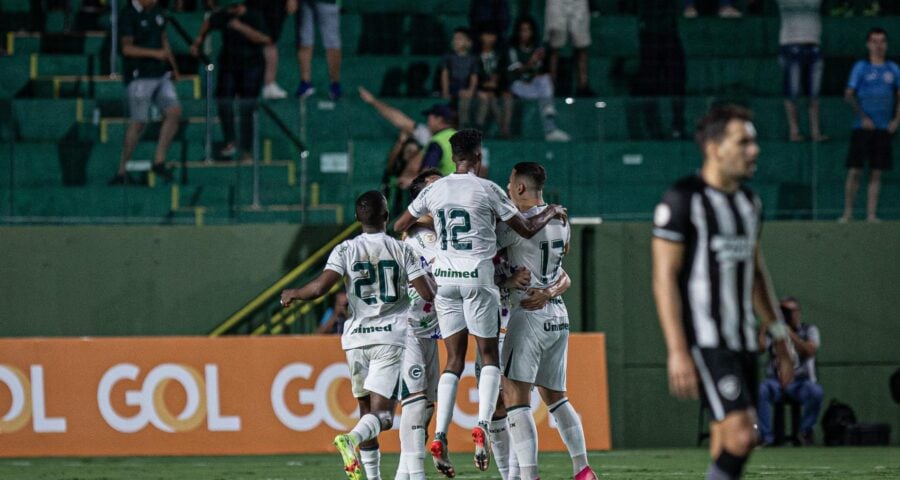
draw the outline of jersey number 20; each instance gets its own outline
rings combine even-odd
[[[367,272],[362,276],[355,279],[353,283],[355,296],[368,305],[373,305],[379,300],[383,303],[395,303],[399,297],[399,264],[393,260],[380,260],[375,268],[369,261],[356,262],[352,266],[353,272]],[[378,292],[377,299],[375,293],[376,288]]]

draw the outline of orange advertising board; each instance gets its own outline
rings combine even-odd
[[[331,441],[337,433],[351,430],[358,416],[350,390],[349,372],[338,336],[204,338],[200,337],[117,338],[55,339],[0,339],[0,457],[64,456],[201,455],[309,453],[333,452]],[[604,338],[602,334],[572,334],[569,353],[568,384],[570,401],[581,412],[589,450],[610,449],[610,436]],[[474,372],[474,344],[470,344],[470,360],[459,387],[449,445],[469,448],[468,432],[475,423],[477,411]],[[543,451],[561,451],[565,448],[535,392],[532,401]],[[384,452],[400,451],[397,432],[386,432],[379,437]]]

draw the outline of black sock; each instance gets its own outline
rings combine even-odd
[[[721,471],[736,479],[741,476],[744,465],[749,457],[745,456],[737,456],[732,454],[726,450],[723,449],[720,454],[716,459],[714,463]]]

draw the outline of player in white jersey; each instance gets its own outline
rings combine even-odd
[[[439,375],[438,340],[441,336],[436,312],[433,303],[424,300],[413,287],[409,287],[410,303],[408,318],[408,329],[402,365],[401,401],[403,414],[400,421],[401,456],[395,480],[425,480],[424,462],[427,427],[433,414]],[[423,269],[430,272],[436,249],[436,236],[432,225],[428,225],[429,218],[423,217],[421,221],[407,231],[404,241],[413,250]],[[410,193],[413,200],[429,184],[441,178],[441,171],[434,169],[426,169],[411,182]]]
[[[439,286],[435,302],[442,334],[448,355],[447,364],[438,384],[438,401],[435,439],[430,448],[436,467],[448,477],[455,476],[455,471],[447,455],[446,435],[452,416],[459,379],[464,367],[469,332],[474,336],[484,364],[478,388],[478,424],[472,432],[475,449],[475,464],[480,471],[488,470],[490,454],[488,436],[489,424],[499,392],[500,375],[497,342],[498,328],[499,290],[493,282],[494,272],[492,260],[496,253],[496,221],[505,222],[521,235],[530,239],[554,217],[565,217],[565,209],[552,205],[542,213],[528,220],[522,216],[499,186],[476,175],[482,160],[482,135],[478,130],[464,129],[453,135],[450,140],[456,172],[435,182],[424,189],[395,224],[395,231],[405,231],[415,223],[416,219],[430,213],[434,216],[438,247],[433,273]]]
[[[388,214],[386,199],[379,191],[368,191],[356,199],[356,216],[363,226],[363,234],[339,244],[331,253],[322,274],[301,288],[283,290],[280,303],[286,307],[296,299],[311,300],[321,296],[344,277],[351,315],[345,323],[341,341],[350,369],[352,392],[358,401],[361,418],[351,432],[336,436],[334,442],[342,456],[347,477],[351,480],[362,480],[360,453],[368,479],[380,479],[377,434],[392,427],[394,406],[393,396],[396,391],[406,338],[409,298],[405,287],[411,282],[422,299],[433,300],[435,288],[429,274],[421,267],[419,259],[408,246],[386,235],[385,230]]]
[[[558,430],[572,458],[574,479],[584,480],[597,478],[588,463],[582,424],[580,418],[566,397],[566,370],[569,329],[567,310],[560,295],[569,285],[558,285],[562,270],[562,261],[569,248],[570,230],[568,225],[560,221],[552,221],[532,239],[525,239],[504,225],[497,226],[498,245],[505,249],[510,270],[525,269],[531,274],[528,289],[513,289],[510,294],[511,314],[501,357],[504,378],[503,393],[510,433],[522,480],[538,479],[538,452],[536,427],[530,406],[530,393],[535,384],[558,426]],[[547,173],[539,163],[523,162],[516,165],[511,173],[508,188],[510,197],[525,217],[533,217],[546,209],[542,194]]]

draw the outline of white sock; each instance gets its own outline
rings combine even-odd
[[[365,471],[367,480],[381,480],[380,473],[380,464],[381,456],[380,451],[377,447],[374,449],[360,449],[360,455]]]
[[[456,397],[459,378],[456,374],[446,372],[441,375],[439,380],[437,392],[438,402],[436,410],[436,421],[435,434],[442,433],[446,434],[449,428],[453,413]]]
[[[395,475],[394,480],[410,480],[410,477],[406,470],[404,458],[405,454],[401,453],[397,471]]]
[[[558,431],[567,448],[573,463],[573,470],[576,474],[588,466],[586,447],[582,423],[579,416],[567,398],[563,399],[547,407],[556,422]]]
[[[377,437],[380,432],[380,420],[372,413],[363,415],[350,433],[359,444],[363,442]]]
[[[478,417],[478,422],[489,424],[497,403],[501,378],[500,369],[494,365],[485,365],[481,371],[481,376],[478,385],[478,396],[479,400]]]
[[[515,450],[514,443],[510,437],[510,443],[509,450],[510,448],[508,471],[508,480],[521,480],[518,463],[518,459]]]
[[[492,420],[489,428],[490,432],[490,441],[493,455],[502,480],[508,480],[509,472],[510,444],[510,438],[506,416],[500,419]]]
[[[427,400],[424,396],[419,396],[404,402],[400,425],[400,432],[401,456],[398,471],[402,470],[411,479],[424,478],[425,445],[427,433],[424,421],[426,412]]]
[[[522,480],[532,480],[538,477],[537,459],[538,455],[538,447],[536,426],[529,406],[521,406],[517,408],[508,409],[508,418],[509,430],[515,452],[518,460],[519,470]]]

